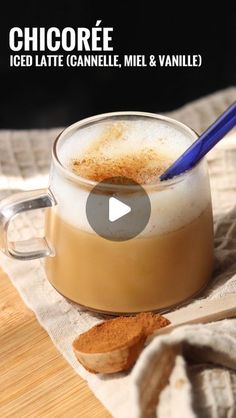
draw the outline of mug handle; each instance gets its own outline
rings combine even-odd
[[[20,260],[30,260],[52,255],[54,255],[54,251],[53,249],[44,236],[43,238],[37,237],[20,241],[8,241],[8,230],[11,220],[18,214],[23,212],[41,208],[48,208],[56,205],[57,203],[50,189],[39,189],[41,190],[36,190],[18,193],[3,200],[0,205],[0,247],[2,252],[12,258]]]

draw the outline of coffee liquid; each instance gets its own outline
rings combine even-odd
[[[195,294],[204,287],[211,274],[213,253],[212,238],[212,220],[211,207],[207,207],[195,220],[179,229],[162,235],[121,242],[114,242],[106,240],[94,234],[88,233],[74,228],[50,210],[47,220],[47,236],[57,250],[57,256],[46,259],[46,269],[48,278],[52,285],[68,298],[83,305],[100,311],[123,312],[136,312],[162,309],[176,304]]]

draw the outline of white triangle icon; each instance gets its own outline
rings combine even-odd
[[[130,207],[119,200],[113,197],[112,196],[109,200],[109,221],[112,222],[113,222],[122,217],[132,211]]]

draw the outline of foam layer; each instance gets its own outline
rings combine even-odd
[[[187,176],[183,176],[181,180],[174,185],[164,186],[165,182],[160,184],[156,181],[159,176],[169,164],[185,151],[195,138],[191,132],[173,126],[169,123],[156,120],[139,119],[131,121],[123,120],[116,121],[106,121],[77,130],[73,127],[72,131],[65,132],[65,140],[59,144],[58,155],[61,163],[69,169],[83,177],[97,181],[100,181],[108,177],[123,175],[143,184],[146,189],[150,199],[152,212],[148,225],[139,236],[147,236],[155,234],[161,234],[176,230],[195,219],[209,205],[210,197],[207,169],[204,160]],[[64,178],[59,168],[52,168],[51,188],[59,204],[54,208],[61,217],[72,225],[85,231],[93,232],[86,218],[86,201],[91,188],[87,188]]]
[[[60,159],[65,166],[74,171],[79,175],[90,180],[100,181],[113,176],[124,176],[129,177],[142,184],[146,184],[154,182],[188,144],[185,135],[175,130],[169,125],[162,125],[154,121],[137,120],[135,121],[129,121],[103,122],[95,126],[91,126],[83,129],[72,134],[60,149]]]

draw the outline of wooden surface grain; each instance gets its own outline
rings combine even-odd
[[[75,417],[88,418],[106,418],[111,416],[104,408],[88,388],[86,382],[81,379],[66,362],[56,349],[44,329],[40,326],[32,312],[22,302],[17,292],[4,272],[0,271],[0,400],[0,416],[5,418],[12,417],[23,418],[32,417],[71,418]]]

